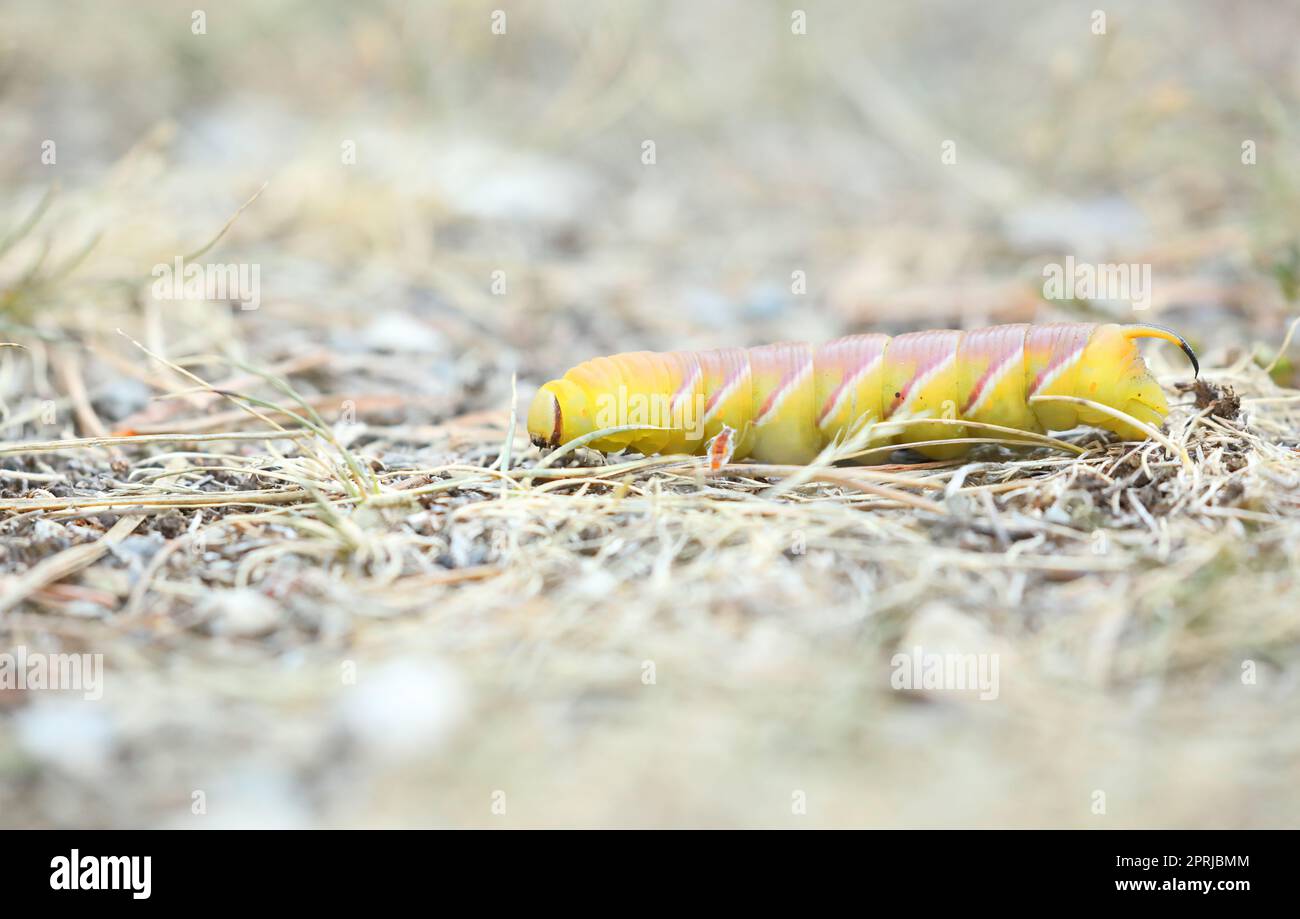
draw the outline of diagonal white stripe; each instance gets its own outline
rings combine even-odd
[[[783,404],[796,389],[811,375],[813,368],[813,362],[810,357],[796,374],[792,377],[789,383],[783,387],[769,408],[759,417],[754,421],[755,425],[762,425],[778,412]]]
[[[705,422],[712,420],[721,408],[743,381],[749,377],[751,370],[746,360],[746,365],[733,375],[732,379],[726,383],[716,396],[712,406],[705,414]]]
[[[838,394],[830,407],[822,417],[828,419],[835,417],[850,394],[861,383],[862,379],[868,375],[879,365],[883,358],[883,351],[871,360],[852,373],[849,378],[842,383]]]
[[[1001,365],[989,376],[976,402],[967,409],[966,414],[972,415],[981,409],[989,399],[991,394],[1013,366],[1019,365],[1023,370],[1024,358],[1024,347],[1023,342],[1020,347],[1003,361]]]
[[[1033,396],[1046,389],[1051,385],[1065,372],[1076,364],[1082,356],[1086,347],[1086,343],[1079,347],[1059,365],[1043,377],[1041,381],[1028,395]]]
[[[908,412],[912,403],[917,399],[919,393],[923,391],[934,378],[946,370],[956,361],[956,348],[954,350],[913,382],[906,399],[890,416],[891,418],[902,413]]]

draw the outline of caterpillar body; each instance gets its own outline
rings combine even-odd
[[[1147,433],[1124,420],[1077,403],[1033,399],[1037,396],[1073,396],[1115,409],[1143,423],[1158,427],[1169,410],[1162,391],[1142,360],[1135,339],[1156,337],[1181,346],[1199,374],[1198,360],[1187,342],[1171,330],[1149,325],[1056,323],[1040,325],[1014,324],[967,331],[937,330],[896,335],[856,334],[819,345],[786,342],[764,346],[707,351],[633,352],[588,360],[540,387],[527,416],[533,443],[553,448],[599,430],[620,429],[587,444],[605,452],[717,454],[724,448],[732,458],[784,464],[808,463],[829,443],[862,433],[869,446],[918,444],[917,451],[939,460],[963,455],[969,444],[926,444],[931,441],[980,436],[981,430],[962,428],[962,421],[1037,433],[1065,430],[1086,424],[1114,431],[1127,439],[1143,439]]]

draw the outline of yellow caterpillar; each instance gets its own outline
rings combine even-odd
[[[1199,374],[1198,360],[1187,342],[1170,330],[1148,325],[1057,323],[1041,325],[1015,324],[968,331],[937,330],[898,335],[856,334],[818,346],[796,343],[692,352],[631,352],[587,361],[540,388],[528,413],[528,428],[535,444],[553,447],[610,427],[627,429],[590,441],[591,448],[609,452],[631,449],[643,454],[705,452],[780,464],[808,463],[829,443],[863,432],[868,446],[914,444],[981,434],[950,422],[965,421],[1037,433],[1066,430],[1083,423],[1111,430],[1128,439],[1144,439],[1146,432],[1113,416],[1076,403],[1032,399],[1039,396],[1074,396],[1118,410],[1148,425],[1159,426],[1169,409],[1163,394],[1141,358],[1134,339],[1156,338],[1180,345]],[[966,444],[918,446],[924,455],[940,459],[963,455]]]

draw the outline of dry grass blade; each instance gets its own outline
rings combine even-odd
[[[671,429],[666,427],[646,425],[625,425],[596,430],[587,434],[571,440],[551,451],[541,458],[534,468],[538,470],[544,469],[578,449],[598,440],[615,435],[637,431],[666,431]]]
[[[269,184],[269,181],[263,183],[227,220],[212,239],[198,249],[184,256],[183,261],[192,261],[201,257],[213,248],[226,234],[246,209],[256,201]]]
[[[1158,442],[1181,460],[1185,469],[1192,473],[1195,468],[1186,450],[1158,430],[1126,413],[1090,400],[1077,397],[1053,395],[1030,396],[1029,403],[1046,402],[1055,402],[1072,404],[1087,407],[1141,430],[1150,438]]]
[[[0,456],[58,452],[100,447],[129,446],[182,443],[187,444],[239,441],[264,441],[284,439],[293,440],[311,436],[314,432],[307,430],[280,429],[275,431],[259,432],[238,431],[212,434],[155,434],[111,436],[14,443],[0,443]]]
[[[1047,446],[1080,456],[1085,452],[1083,448],[1063,440],[1046,435],[986,423],[962,420],[941,418],[894,419],[877,424],[877,430],[882,433],[897,429],[901,430],[909,426],[922,425],[944,425],[978,431],[986,431],[1006,435],[1010,442],[1030,442],[1035,445]],[[840,456],[841,459],[849,459],[875,452],[878,448]],[[890,449],[899,449],[895,446]]]
[[[703,465],[701,474],[709,477],[743,475],[747,476],[796,478],[802,481],[819,482],[851,489],[886,499],[899,505],[946,517],[948,510],[942,505],[898,489],[868,481],[866,476],[850,470],[762,464],[726,464],[715,471]]]
[[[0,257],[4,256],[12,247],[27,236],[40,221],[48,210],[58,190],[58,183],[51,183],[46,189],[31,212],[15,226],[13,230],[0,239]]]

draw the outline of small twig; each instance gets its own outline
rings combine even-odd
[[[0,443],[0,456],[33,453],[55,452],[96,447],[107,447],[119,445],[135,445],[161,443],[195,443],[229,441],[294,439],[309,436],[314,432],[304,429],[285,429],[276,431],[258,432],[240,432],[197,434],[156,434],[94,437],[38,442]]]

